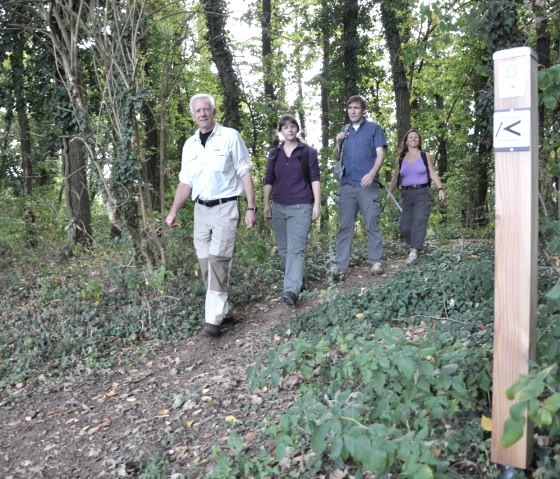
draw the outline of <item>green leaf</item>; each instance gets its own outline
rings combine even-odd
[[[441,373],[444,374],[449,375],[453,374],[457,371],[459,367],[458,364],[453,363],[451,364],[447,364],[441,367]]]
[[[372,386],[376,393],[380,394],[383,392],[385,384],[386,378],[386,376],[383,372],[379,371],[374,371],[372,375],[371,382]]]
[[[429,466],[425,464],[422,464],[415,470],[414,475],[414,479],[432,479],[435,477],[434,476],[433,472]]]
[[[552,423],[553,418],[551,412],[546,409],[542,408],[541,410],[540,408],[538,415],[540,424],[537,425],[541,426],[544,425],[549,427]]]
[[[537,398],[543,393],[545,386],[544,381],[536,380],[531,380],[520,392],[519,401],[526,401],[532,399]]]
[[[286,445],[282,442],[284,441],[277,441],[276,448],[275,457],[277,461],[281,461],[286,455]]]
[[[374,446],[371,448],[367,457],[362,463],[373,473],[378,474],[382,472],[387,466],[387,455],[386,451],[380,448]]]
[[[330,430],[329,423],[321,423],[315,430],[312,435],[311,440],[312,449],[317,455],[321,455],[326,448],[327,444],[326,438]]]
[[[346,434],[343,438],[345,446],[352,457],[358,461],[367,456],[367,454],[371,447],[371,444],[369,440],[366,436],[362,436],[356,437]]]
[[[395,360],[396,365],[401,374],[407,379],[409,379],[413,376],[415,367],[413,362],[409,358],[403,357],[397,357]]]
[[[554,110],[556,108],[557,102],[556,98],[552,96],[544,96],[543,99],[543,103],[546,109]]]
[[[503,447],[507,448],[516,443],[523,435],[526,422],[525,420],[520,421],[509,418],[505,421],[503,434],[501,442]]]
[[[552,395],[544,400],[544,408],[545,408],[552,413],[556,413],[560,408],[560,393],[555,393]]]
[[[510,407],[510,414],[511,418],[517,421],[524,421],[525,419],[525,412],[527,407],[527,403],[525,402],[518,402]]]
[[[332,460],[336,460],[339,459],[342,451],[343,446],[343,442],[341,438],[340,437],[336,437],[329,451],[329,456]]]
[[[549,305],[555,309],[560,309],[560,278],[556,283],[555,285],[546,295]],[[550,107],[555,109],[556,105],[555,104],[554,107]],[[548,105],[547,108],[549,108]]]

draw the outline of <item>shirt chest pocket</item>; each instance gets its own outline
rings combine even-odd
[[[210,171],[224,173],[231,170],[233,168],[233,164],[231,151],[228,151],[224,149],[215,149],[207,152],[207,165]]]

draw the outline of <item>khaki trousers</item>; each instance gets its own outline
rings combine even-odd
[[[202,278],[206,289],[205,308],[205,322],[219,326],[230,311],[230,306],[228,300],[228,291],[229,281],[236,236],[238,228],[240,215],[238,201],[231,201],[211,207],[209,207],[196,203],[194,213],[194,245],[201,269]]]

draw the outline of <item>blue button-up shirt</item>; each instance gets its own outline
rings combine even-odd
[[[344,169],[344,174],[342,180],[342,184],[349,184],[355,187],[359,187],[362,177],[372,169],[377,157],[377,153],[376,149],[380,147],[387,148],[387,141],[383,130],[379,124],[371,121],[363,120],[357,130],[351,124],[348,132],[348,136],[344,142],[342,149],[342,162]],[[374,181],[379,181],[379,174],[378,172]]]

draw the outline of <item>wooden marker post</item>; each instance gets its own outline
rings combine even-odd
[[[536,55],[529,47],[520,47],[496,52],[493,57],[494,63],[495,97],[494,128],[496,214],[495,253],[495,326],[493,372],[492,436],[491,458],[493,462],[517,468],[526,469],[532,460],[533,426],[529,420],[523,436],[517,443],[506,449],[501,444],[504,424],[515,401],[508,401],[504,393],[516,380],[520,374],[529,373],[528,360],[533,359],[535,354],[535,334],[537,291],[538,178],[538,119],[537,96],[537,66]]]

